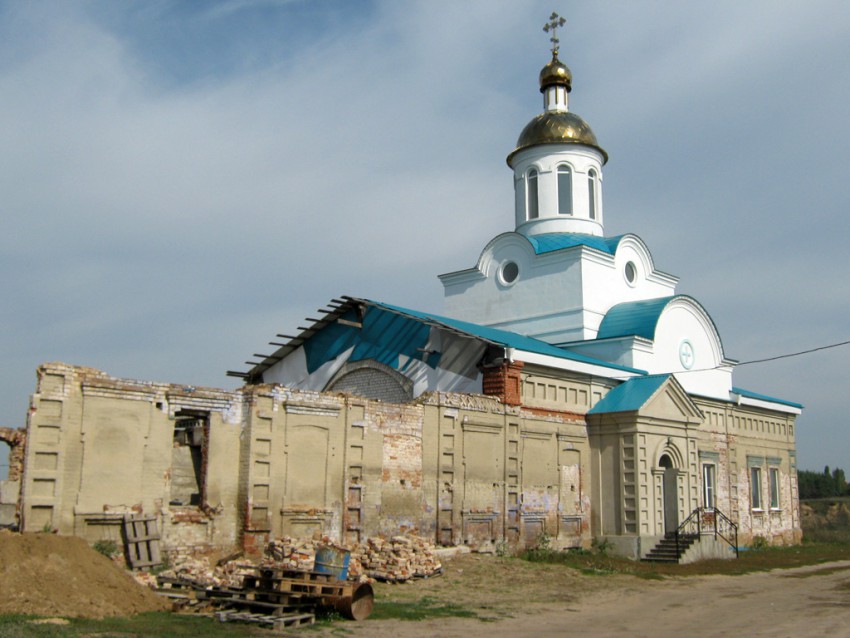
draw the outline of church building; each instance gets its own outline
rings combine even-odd
[[[292,335],[278,335],[271,354],[255,356],[248,370],[228,373],[245,381],[241,389],[229,391],[116,379],[96,370],[58,364],[42,365],[29,417],[20,511],[24,529],[51,527],[95,540],[128,510],[157,516],[165,546],[255,546],[275,536],[323,533],[345,543],[376,535],[415,532],[443,545],[530,546],[544,538],[557,547],[589,547],[593,539],[605,539],[621,554],[645,558],[666,535],[674,532],[703,539],[702,555],[727,555],[761,537],[776,545],[801,541],[793,428],[803,406],[734,386],[733,367],[709,312],[693,296],[677,293],[678,278],[657,268],[647,244],[636,234],[606,236],[602,175],[608,156],[587,121],[569,109],[572,73],[560,59],[556,37],[551,58],[538,75],[544,110],[524,127],[507,159],[515,194],[514,228],[487,241],[474,264],[439,276],[444,288],[444,307],[438,314],[359,297],[336,298]]]

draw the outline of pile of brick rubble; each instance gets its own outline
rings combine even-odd
[[[390,539],[370,538],[364,543],[341,546],[351,552],[348,573],[349,580],[359,580],[374,579],[395,582],[402,582],[411,578],[426,577],[439,573],[442,567],[434,552],[435,545],[426,539],[414,536],[395,536]],[[266,550],[266,557],[263,561],[264,565],[309,571],[314,568],[316,551],[320,546],[333,544],[327,537],[310,540],[301,540],[285,537],[279,540],[271,541]]]
[[[370,538],[364,543],[340,547],[350,551],[348,580],[367,581],[374,579],[393,582],[403,582],[412,578],[427,577],[441,572],[442,567],[434,552],[435,546],[428,540],[414,536],[395,536],[390,539]],[[244,576],[253,573],[253,567],[243,559],[230,560],[212,567],[205,557],[173,556],[171,568],[159,573],[160,578],[180,580],[201,587],[241,587]],[[314,570],[317,549],[324,545],[333,545],[329,538],[299,539],[286,537],[269,542],[261,562],[262,566],[308,571]],[[156,588],[156,578],[148,574],[137,574],[136,579],[145,584]]]
[[[375,579],[396,582],[402,582],[414,577],[427,577],[440,572],[442,567],[434,552],[435,546],[425,539],[412,536],[395,536],[390,539],[372,538],[352,549],[351,562],[357,561],[366,575]]]

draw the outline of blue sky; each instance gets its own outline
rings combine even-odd
[[[512,175],[504,162],[524,124],[542,109],[536,74],[548,58],[548,36],[540,29],[553,8],[567,18],[560,53],[575,75],[570,107],[590,123],[609,156],[604,183],[606,234],[637,233],[648,243],[658,268],[681,277],[678,291],[699,298],[720,329],[727,356],[745,362],[850,339],[849,253],[850,165],[850,13],[843,2],[521,2],[243,0],[231,2],[0,2],[0,263],[2,267],[0,425],[22,427],[38,363],[56,361],[93,366],[117,376],[225,387],[236,385],[224,371],[240,368],[278,332],[290,333],[331,298],[346,293],[439,313],[443,292],[435,275],[472,266],[488,239],[513,227]],[[845,431],[847,347],[736,370],[735,385],[806,404],[797,432],[800,467],[850,466],[850,440]]]

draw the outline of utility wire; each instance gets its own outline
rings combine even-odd
[[[744,365],[773,361],[781,359],[794,357],[815,352],[838,347],[850,344],[850,340],[832,344],[798,352],[792,353],[761,359],[737,363],[737,367]]]
[[[677,374],[681,374],[711,371],[726,368],[736,368],[745,365],[755,364],[790,358],[811,353],[843,346],[850,345],[850,340],[845,341],[818,347],[802,351],[774,356],[761,359],[739,362],[729,365],[720,365],[708,368],[700,368],[694,369],[673,371]],[[615,376],[606,378],[614,379],[629,379],[633,376]],[[659,372],[652,375],[671,374],[674,372]]]

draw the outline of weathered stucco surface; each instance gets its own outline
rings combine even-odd
[[[681,521],[701,503],[703,462],[717,465],[716,506],[740,524],[741,545],[756,535],[781,544],[800,540],[792,417],[708,400],[692,400],[674,381],[638,412],[588,418],[587,411],[606,394],[610,386],[580,378],[546,378],[541,370],[510,368],[489,384],[497,396],[431,393],[407,403],[389,403],[342,394],[296,391],[277,385],[253,385],[230,391],[113,378],[97,370],[56,363],[41,366],[29,413],[20,511],[24,530],[52,529],[94,540],[118,537],[122,516],[136,512],[156,515],[167,551],[202,551],[239,546],[255,551],[269,538],[285,535],[305,537],[319,531],[343,542],[411,531],[442,543],[492,547],[501,542],[517,546],[537,543],[544,534],[557,547],[589,546],[593,537],[605,536],[634,555],[664,533],[665,496],[675,490],[676,517]],[[780,471],[780,506],[757,512],[751,508],[750,469],[757,462]],[[765,478],[761,503],[771,503]]]

